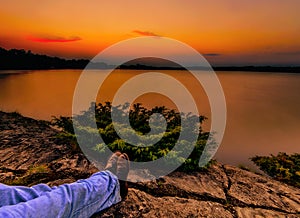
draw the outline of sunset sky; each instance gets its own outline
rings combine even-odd
[[[207,58],[213,65],[300,65],[300,20],[299,16],[300,6],[300,0],[254,0],[250,1],[238,0],[180,0],[153,0],[149,1],[133,0],[113,0],[109,1],[93,0],[86,1],[80,0],[45,0],[41,1],[31,0],[14,0],[6,1],[2,0],[0,10],[0,46],[7,49],[16,48],[30,50],[35,53],[40,53],[68,58],[91,58],[105,48],[122,40],[140,36],[169,37],[179,40],[193,47]]]

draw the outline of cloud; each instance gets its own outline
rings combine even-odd
[[[58,43],[67,42],[72,42],[82,40],[81,38],[77,36],[67,37],[51,36],[28,36],[27,39],[34,42],[49,43],[54,42]]]
[[[213,57],[220,56],[223,54],[217,53],[207,53],[202,55],[207,56]]]
[[[132,32],[142,36],[154,36],[159,37],[161,36],[152,32],[144,31],[137,30],[133,30]]]

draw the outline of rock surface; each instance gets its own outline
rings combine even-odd
[[[189,173],[175,172],[165,177],[148,182],[129,183],[129,194],[126,200],[94,216],[95,217],[300,217],[300,189],[286,185],[267,177],[230,166],[217,163],[202,172]],[[50,185],[56,185],[73,182],[78,179],[87,177],[97,170],[83,155],[73,152],[69,145],[57,139],[58,130],[51,128],[47,122],[23,117],[15,113],[8,113],[0,112],[0,182],[11,184],[33,185],[40,182],[44,182]],[[130,172],[130,176],[138,181],[138,177],[135,172]]]
[[[27,185],[32,185],[41,182],[50,182],[59,179],[68,179],[74,181],[81,178],[85,178],[97,170],[94,166],[90,164],[83,154],[72,152],[72,148],[61,140],[59,140],[56,136],[60,131],[50,127],[46,121],[39,121],[29,118],[24,117],[16,113],[8,113],[0,112],[0,182],[11,183],[9,182],[18,183],[17,180]]]

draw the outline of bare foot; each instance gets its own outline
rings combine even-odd
[[[121,154],[121,152],[117,151],[118,152],[113,153],[111,157],[108,160],[105,168],[104,169],[104,170],[108,170],[114,174],[116,175],[117,169],[117,165],[118,159]]]

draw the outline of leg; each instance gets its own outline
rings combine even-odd
[[[0,207],[0,217],[74,217],[89,217],[93,214],[109,207],[121,201],[118,178],[109,171],[103,171],[94,174],[90,178],[78,181],[74,183],[60,186],[50,191],[43,192],[40,196],[31,200],[13,205]]]
[[[1,199],[0,203],[0,207],[8,205],[13,205],[30,200],[31,200],[40,196],[46,192],[48,192],[55,189],[56,187],[51,188],[45,184],[39,184],[31,187],[21,186],[10,186],[2,184],[0,184],[0,199]]]
[[[47,186],[49,185],[43,184],[38,184],[31,187],[23,186],[11,186],[3,184],[0,183],[0,207],[10,205],[14,205],[19,203],[28,201],[38,197],[42,195],[46,192],[48,192],[57,188],[56,186],[52,187]],[[121,154],[121,152],[115,152],[109,160],[107,164],[105,169],[116,174],[116,171],[118,158]]]

